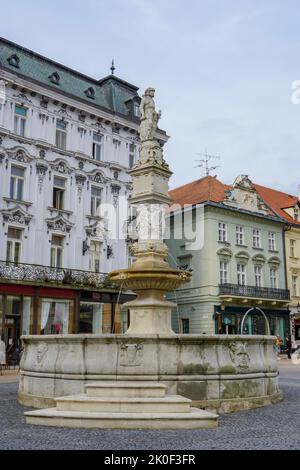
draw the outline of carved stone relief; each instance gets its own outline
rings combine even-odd
[[[143,354],[143,346],[141,343],[131,344],[132,343],[126,344],[125,343],[121,345],[120,364],[121,366],[128,367],[133,367],[138,366],[142,364]]]

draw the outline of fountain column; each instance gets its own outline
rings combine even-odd
[[[124,288],[130,289],[137,293],[137,299],[123,305],[130,309],[130,326],[125,334],[153,334],[170,335],[174,334],[171,327],[171,311],[175,304],[164,299],[167,291],[174,290],[189,279],[190,274],[170,267],[167,262],[168,249],[164,242],[165,214],[167,206],[170,202],[168,191],[168,182],[172,173],[163,156],[162,148],[154,136],[161,113],[155,111],[155,104],[153,99],[155,91],[153,88],[148,88],[143,96],[140,107],[141,119],[139,130],[141,143],[139,159],[131,171],[133,190],[129,203],[136,207],[137,212],[136,227],[138,235],[138,241],[133,245],[132,250],[136,260],[130,268],[125,270],[114,271],[109,275],[112,282],[120,284]]]

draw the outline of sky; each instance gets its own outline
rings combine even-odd
[[[1,18],[0,36],[13,41],[94,78],[99,79],[109,74],[112,57],[116,65],[115,75],[138,86],[140,95],[149,85],[156,89],[156,107],[163,111],[159,125],[171,137],[164,148],[164,155],[174,173],[169,184],[173,188],[202,177],[203,169],[195,167],[203,152],[220,156],[220,160],[211,160],[211,166],[221,165],[210,173],[229,185],[240,174],[246,174],[256,183],[282,190],[291,194],[298,194],[300,182],[300,104],[294,103],[292,84],[300,78],[300,0],[57,0],[12,0],[0,0]]]

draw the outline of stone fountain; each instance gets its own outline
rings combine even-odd
[[[164,159],[162,149],[155,138],[155,133],[161,113],[155,111],[154,89],[148,87],[141,101],[140,158],[131,171],[133,189],[130,202],[136,208],[138,240],[132,248],[136,259],[130,268],[112,272],[109,276],[112,282],[137,293],[137,299],[126,304],[130,311],[130,325],[125,335],[56,335],[23,337],[24,351],[21,364],[19,392],[19,401],[24,404],[44,409],[26,412],[27,423],[44,425],[119,428],[183,428],[187,429],[217,426],[218,416],[212,412],[226,412],[251,408],[273,403],[282,399],[282,395],[278,388],[278,372],[276,356],[273,348],[274,338],[267,336],[199,335],[174,334],[171,327],[171,310],[175,305],[165,299],[165,293],[175,289],[190,279],[190,274],[170,267],[166,260],[168,251],[163,239],[166,206],[169,202],[168,183],[171,173]]]

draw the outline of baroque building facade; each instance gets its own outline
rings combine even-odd
[[[119,304],[131,297],[121,294],[107,282],[105,273],[118,268],[127,267],[129,255],[126,231],[129,217],[127,200],[131,190],[131,180],[127,172],[135,164],[139,149],[138,127],[140,98],[137,87],[115,76],[113,67],[111,74],[98,81],[4,39],[0,39],[0,294],[0,334],[11,351],[17,346],[20,335],[36,333],[119,332],[123,330]],[[161,145],[167,140],[166,134],[158,129],[157,138]]]
[[[267,333],[269,324],[271,334],[279,334],[284,339],[289,330],[289,304],[290,296],[287,284],[284,241],[286,222],[273,211],[247,176],[242,175],[237,178],[232,186],[226,185],[210,176],[170,191],[170,196],[173,201],[167,220],[170,232],[169,246],[173,260],[176,264],[192,271],[192,278],[190,283],[177,290],[175,295],[169,298],[178,302],[178,309],[173,312],[173,325],[175,330],[188,333],[254,334]]]

